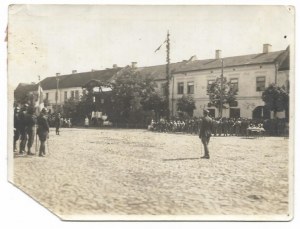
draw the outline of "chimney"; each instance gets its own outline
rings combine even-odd
[[[72,70],[72,74],[76,74],[77,72],[77,70]]]
[[[267,53],[271,52],[272,45],[268,44],[263,44],[263,53]]]
[[[60,73],[56,73],[57,78],[59,75],[60,77]]]
[[[137,68],[137,62],[132,62],[132,66],[130,67],[134,68]]]
[[[113,68],[117,68],[118,67],[117,64],[113,64]]]
[[[222,58],[221,53],[222,55],[222,50],[216,50],[215,53],[215,59],[221,59]]]

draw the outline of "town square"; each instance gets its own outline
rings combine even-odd
[[[287,221],[293,219],[294,145],[295,118],[294,25],[295,9],[291,6],[179,6],[45,5],[11,5],[9,9],[8,48],[8,181],[62,220],[246,220],[261,221],[268,220]]]

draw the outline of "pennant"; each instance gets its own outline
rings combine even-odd
[[[163,44],[167,42],[167,40],[166,40],[153,52],[155,52],[159,51]]]

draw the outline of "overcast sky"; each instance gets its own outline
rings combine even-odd
[[[56,73],[69,74],[74,70],[81,72],[93,69],[99,70],[111,67],[114,63],[121,67],[127,65],[134,61],[138,62],[138,66],[148,66],[160,64],[165,64],[166,55],[164,46],[155,54],[155,50],[166,38],[167,30],[170,30],[171,48],[171,62],[177,62],[189,58],[193,55],[197,55],[198,59],[205,59],[214,58],[215,49],[221,49],[223,57],[257,53],[261,53],[263,44],[270,43],[273,51],[282,50],[293,43],[294,24],[293,26],[294,12],[292,8],[280,6],[77,6],[59,6],[15,5],[10,8],[9,17],[9,84],[15,86],[21,82],[37,82],[38,74],[43,79]]]

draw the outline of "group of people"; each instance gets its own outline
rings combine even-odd
[[[249,133],[249,128],[264,128],[263,122],[261,122],[244,118],[228,118],[222,117],[224,118],[212,118],[212,135],[217,136],[247,136]],[[157,122],[152,120],[148,128],[150,130],[160,132],[184,132],[192,134],[197,134],[199,131],[201,125],[202,119],[198,118],[191,119],[184,120],[176,119],[172,119],[169,121],[162,119]]]
[[[40,141],[39,154],[40,157],[44,157],[46,153],[46,148],[45,143],[49,136],[49,127],[47,115],[48,112],[46,108],[43,108],[38,115],[35,113],[35,109],[27,104],[24,104],[21,108],[17,105],[14,109],[14,131],[13,148],[14,152],[17,152],[17,142],[20,141],[19,146],[19,155],[35,155],[32,150],[32,146],[34,145],[35,135],[37,135]],[[26,144],[27,146],[27,152],[26,149]]]

